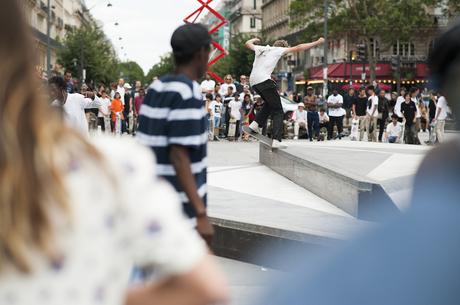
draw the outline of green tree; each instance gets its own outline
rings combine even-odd
[[[133,61],[129,61],[127,62],[123,62],[118,65],[118,75],[123,78],[127,81],[131,83],[140,80],[143,84],[145,80],[145,76],[143,71],[139,64]]]
[[[406,41],[415,35],[419,36],[436,28],[431,9],[446,2],[442,0],[396,0],[392,1],[384,0],[329,0],[329,13],[328,24],[330,37],[339,37],[345,34],[357,42],[363,41],[366,45],[370,70],[371,81],[375,79],[376,58],[371,50],[373,39],[380,38],[381,48],[388,47],[398,40]],[[294,0],[291,4],[290,10],[291,24],[293,28],[304,28],[303,38],[310,40],[322,35],[324,20],[324,1],[312,0]],[[458,8],[460,0],[448,0],[449,12]]]
[[[149,83],[153,81],[154,77],[160,77],[173,72],[174,70],[174,62],[173,57],[171,53],[166,54],[160,58],[160,62],[156,64],[151,68],[147,74],[146,78],[146,82]]]
[[[251,72],[252,66],[254,59],[254,52],[248,50],[245,46],[246,41],[253,37],[243,34],[240,34],[233,36],[230,42],[230,48],[227,56],[223,58],[210,69],[222,77],[227,74],[233,75],[237,77],[241,75],[249,75]]]
[[[112,44],[101,29],[94,24],[91,24],[74,30],[70,32],[68,32],[63,42],[63,46],[58,52],[58,63],[62,65],[67,69],[71,70],[74,76],[82,77],[82,70],[86,68],[86,80],[95,82],[96,83],[103,82],[107,84],[118,77],[117,70],[118,60]]]

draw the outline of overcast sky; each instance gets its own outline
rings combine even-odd
[[[87,5],[94,17],[104,24],[104,31],[112,41],[119,56],[123,60],[132,60],[138,62],[146,73],[153,65],[159,61],[160,56],[170,51],[170,46],[169,41],[174,29],[183,23],[183,18],[202,5],[196,0],[90,0],[86,0]],[[211,6],[212,8],[221,0],[215,0]],[[113,6],[108,8],[106,4],[110,2]],[[115,22],[119,22],[119,26],[115,26]],[[121,36],[122,40],[118,40]]]

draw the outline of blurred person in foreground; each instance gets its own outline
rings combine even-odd
[[[396,304],[401,305],[460,304],[459,276],[460,264],[460,204],[460,140],[457,138],[430,151],[423,161],[415,178],[412,205],[408,211],[395,219],[389,220],[382,226],[349,243],[338,251],[322,252],[322,258],[309,259],[304,256],[297,267],[296,274],[282,280],[260,303],[264,305],[279,304],[299,305],[310,304],[319,305]],[[432,82],[450,102],[454,112],[458,112],[460,108],[457,100],[460,95],[460,22],[448,29],[436,42],[429,61]]]
[[[21,12],[21,4],[15,0],[3,0],[0,12],[0,54],[4,60],[0,66],[3,84],[0,91],[0,304],[30,305],[93,304],[121,305],[154,304],[215,304],[225,299],[226,293],[222,278],[210,256],[205,245],[182,216],[179,201],[174,192],[167,184],[155,178],[154,161],[150,152],[129,139],[119,140],[108,137],[100,137],[92,144],[82,135],[62,123],[57,111],[51,111],[46,99],[37,90],[37,81],[34,75],[34,60],[32,36]],[[128,289],[127,285],[133,265],[154,268],[158,277],[156,281]]]
[[[171,183],[179,194],[183,205],[184,211],[203,238],[210,244],[214,233],[213,229],[207,214],[207,142],[208,138],[207,129],[207,112],[204,108],[201,86],[196,82],[203,77],[206,72],[210,51],[211,37],[206,28],[200,24],[185,24],[176,29],[172,36],[171,41],[175,63],[175,70],[174,74],[162,77],[151,85],[141,107],[137,138],[139,142],[151,148],[156,156],[158,164],[158,174]]]

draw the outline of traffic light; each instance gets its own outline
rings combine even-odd
[[[365,44],[358,44],[357,46],[358,60],[362,61],[366,61],[367,57],[367,49]]]
[[[399,71],[400,65],[400,57],[398,56],[392,56],[391,61],[391,69],[396,72]]]

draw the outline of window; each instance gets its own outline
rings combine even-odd
[[[256,10],[257,8],[257,0],[253,0],[253,9]]]
[[[401,42],[397,41],[393,46],[393,55],[398,55],[406,57],[410,57],[415,56],[415,45],[411,42]]]
[[[370,40],[370,45],[372,53],[374,58],[379,59],[380,57],[379,41],[372,38]]]
[[[250,26],[252,29],[256,28],[256,19],[255,17],[251,17],[250,22]]]

